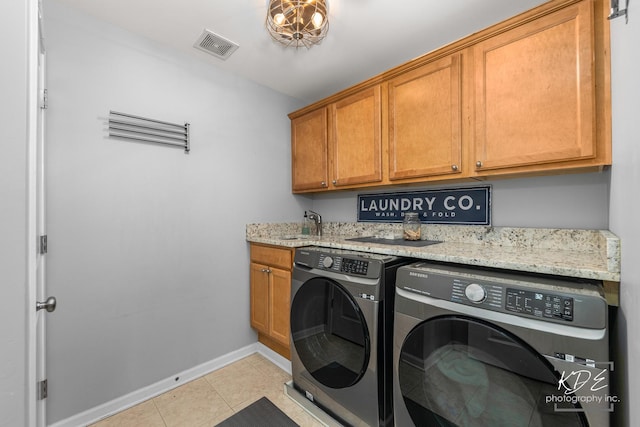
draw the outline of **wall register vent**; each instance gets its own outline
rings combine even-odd
[[[109,136],[164,145],[176,146],[184,148],[186,154],[190,153],[189,123],[184,123],[184,125],[171,123],[118,112],[110,111],[108,123]]]
[[[213,55],[223,60],[228,59],[234,51],[235,52],[239,47],[239,45],[219,35],[214,33],[209,30],[205,29],[194,45],[194,47],[198,49]]]

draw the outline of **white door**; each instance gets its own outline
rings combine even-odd
[[[35,114],[36,137],[35,146],[35,164],[32,164],[36,170],[30,174],[35,180],[35,205],[34,209],[35,231],[38,242],[35,255],[35,293],[36,301],[33,307],[35,314],[35,378],[36,382],[35,405],[35,427],[46,427],[46,370],[45,359],[46,341],[45,337],[46,327],[46,319],[49,312],[55,310],[55,298],[49,297],[46,293],[45,278],[46,256],[45,175],[45,156],[46,152],[45,137],[45,113],[47,106],[47,96],[45,82],[45,62],[46,58],[42,22],[42,9],[41,0],[38,0],[38,32],[37,67],[37,89],[38,103]]]
[[[38,110],[37,155],[37,171],[36,232],[40,242],[36,258],[36,293],[38,301],[46,301],[45,284],[45,240],[46,236],[45,217],[44,156],[44,110],[45,95],[43,82],[44,78],[44,50],[42,46],[39,53],[38,69],[39,85],[41,104]],[[36,314],[36,377],[39,384],[37,392],[36,410],[36,426],[41,427],[46,425],[46,406],[44,396],[45,387],[42,381],[46,380],[45,359],[45,323],[48,311],[40,309]]]

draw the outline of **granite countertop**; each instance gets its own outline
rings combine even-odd
[[[358,223],[324,223],[323,237],[300,235],[300,223],[269,223],[263,224],[247,224],[246,229],[246,241],[288,247],[316,246],[352,250],[487,267],[599,280],[610,282],[620,282],[620,241],[614,234],[605,230],[548,229],[442,225],[422,225],[422,239],[442,241],[434,245],[419,247],[350,241],[345,239],[362,236],[377,236],[387,238],[400,237],[402,232],[402,224]]]

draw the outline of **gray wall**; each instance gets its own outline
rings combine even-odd
[[[492,213],[494,226],[554,228],[608,229],[608,205],[610,173],[607,171],[599,173],[578,174],[490,181],[479,183],[492,185]],[[363,190],[358,192],[349,192],[325,194],[314,197],[313,209],[323,215],[323,220],[332,221],[356,221],[357,195],[372,192]],[[473,183],[452,185],[434,184],[422,187],[394,187],[382,191],[406,191],[424,188],[443,188],[477,185]]]
[[[0,39],[4,40],[2,47],[3,63],[0,69],[0,92],[2,96],[0,107],[1,126],[0,131],[0,245],[0,300],[3,304],[0,313],[0,426],[7,427],[26,425],[27,339],[27,168],[27,58],[27,6],[23,0],[4,2],[0,7]]]
[[[49,423],[56,422],[257,341],[249,323],[248,245],[245,241],[245,223],[299,219],[311,200],[290,194],[290,140],[287,113],[299,107],[298,101],[163,48],[49,0],[45,5],[49,95],[47,201],[49,242],[48,291],[59,299],[58,311],[48,319]],[[106,138],[106,119],[110,109],[175,122],[190,121],[192,150],[188,156],[180,149]]]
[[[610,229],[622,239],[622,259],[621,304],[613,330],[613,343],[617,353],[615,357],[617,376],[623,404],[620,410],[615,413],[619,417],[617,425],[637,425],[640,418],[640,369],[637,362],[640,358],[640,313],[638,305],[640,301],[640,265],[637,258],[640,253],[640,223],[637,213],[640,209],[639,193],[640,179],[640,122],[638,118],[640,91],[640,59],[638,55],[638,41],[640,41],[640,25],[637,2],[630,2],[631,9],[628,24],[623,17],[611,21],[612,47],[613,151],[613,164],[611,180]]]

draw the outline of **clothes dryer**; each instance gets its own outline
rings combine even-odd
[[[355,426],[382,426],[389,427],[393,425],[391,368],[394,283],[397,268],[410,261],[399,257],[333,249],[301,248],[296,251],[292,276],[291,303],[291,355],[293,386],[317,406],[343,424]]]

